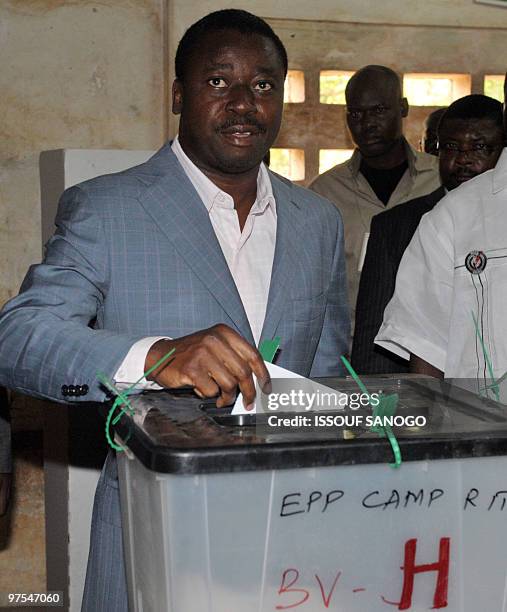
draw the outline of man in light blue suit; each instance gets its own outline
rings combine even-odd
[[[0,384],[57,401],[75,400],[104,401],[107,395],[96,379],[97,369],[106,373],[119,384],[129,384],[171,348],[176,348],[171,365],[156,372],[148,384],[175,388],[190,384],[201,396],[216,397],[220,407],[231,403],[239,387],[248,406],[254,398],[253,374],[263,383],[270,378],[255,345],[265,339],[282,338],[277,363],[305,376],[340,375],[339,357],[347,350],[349,331],[341,218],[336,208],[324,199],[268,171],[261,161],[278,134],[283,106],[283,86],[288,62],[283,44],[265,22],[247,12],[232,10],[214,12],[193,25],[181,40],[176,57],[176,79],[173,89],[173,112],[181,115],[179,137],[166,145],[145,164],[118,174],[100,177],[65,191],[60,203],[55,236],[48,243],[44,263],[30,269],[18,297],[8,303],[0,319]],[[111,455],[102,473],[95,499],[92,536],[83,611],[127,611],[116,463]]]

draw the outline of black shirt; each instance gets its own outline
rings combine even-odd
[[[378,169],[368,166],[363,158],[360,165],[360,171],[366,179],[373,190],[381,202],[386,205],[408,167],[408,163],[406,159],[402,164],[389,169]]]

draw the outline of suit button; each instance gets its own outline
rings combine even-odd
[[[88,385],[86,384],[85,384],[81,387],[82,393],[80,394],[85,395],[88,393],[89,389]]]
[[[67,396],[69,394],[69,390],[67,385],[62,385],[61,390],[63,396]]]
[[[76,387],[73,385],[69,385],[68,390],[69,395],[71,396],[75,396],[76,394]]]

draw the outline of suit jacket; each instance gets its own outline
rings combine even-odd
[[[404,252],[410,242],[422,216],[431,210],[445,194],[444,188],[440,187],[428,195],[418,198],[372,217],[369,240],[361,276],[356,307],[355,329],[352,352],[352,365],[360,374],[400,373],[408,371],[408,362],[374,344],[374,339],[382,323],[384,310],[393,295],[397,271]]]
[[[20,294],[6,305],[0,317],[0,384],[23,392],[60,401],[74,400],[103,401],[107,395],[95,377],[99,370],[112,378],[133,343],[148,335],[182,336],[219,323],[226,323],[253,344],[252,333],[238,293],[205,208],[168,144],[144,164],[117,174],[102,176],[67,190],[62,196],[56,220],[57,231],[48,243],[43,264],[32,266],[22,285]],[[277,209],[277,232],[271,284],[261,340],[281,336],[278,364],[304,375],[327,376],[340,374],[339,355],[346,352],[349,329],[341,218],[335,207],[321,197],[270,173]],[[61,392],[64,385],[88,385],[87,395],[68,398]]]

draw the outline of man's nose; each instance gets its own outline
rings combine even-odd
[[[378,126],[378,122],[377,118],[375,114],[368,111],[364,111],[362,118],[362,126],[363,130],[368,131],[375,130]]]
[[[227,110],[233,110],[236,112],[244,114],[258,111],[257,108],[255,99],[255,95],[250,86],[245,84],[238,84],[230,88],[229,95],[229,99],[227,105]]]
[[[462,150],[464,149],[459,149],[456,154],[455,163],[461,166],[465,166],[473,164],[473,152],[468,149]]]

